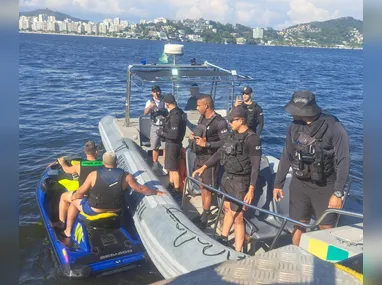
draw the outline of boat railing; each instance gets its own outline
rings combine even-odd
[[[332,214],[336,214],[358,218],[363,220],[363,214],[347,211],[340,209],[329,209],[325,210],[323,214],[319,217],[312,223],[304,223],[299,221],[272,211],[267,210],[244,202],[221,191],[203,183],[193,177],[187,176],[184,184],[182,204],[181,207],[183,208],[186,193],[190,188],[192,182],[207,189],[211,192],[215,193],[222,198],[218,206],[218,211],[217,218],[214,225],[213,239],[217,232],[217,228],[220,216],[224,207],[224,201],[227,199],[237,204],[266,214],[271,215],[278,218],[282,221],[281,225],[270,246],[268,250],[274,249],[280,237],[286,226],[287,222],[297,225],[306,229],[313,229],[319,226],[319,225],[327,215]]]

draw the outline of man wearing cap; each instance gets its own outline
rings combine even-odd
[[[152,124],[150,132],[150,142],[152,150],[152,154],[153,166],[152,168],[154,172],[161,173],[161,167],[158,161],[159,155],[159,149],[160,147],[164,148],[164,146],[157,134],[157,130],[162,126],[164,118],[168,113],[165,107],[162,96],[161,88],[158,86],[152,86],[152,98],[146,102],[144,111],[144,115],[150,114]],[[167,174],[166,170],[163,169],[164,174]],[[165,153],[162,155],[165,156]]]
[[[125,191],[130,188],[145,195],[158,195],[162,196],[167,195],[166,193],[156,190],[151,189],[136,182],[131,174],[126,172],[122,169],[116,167],[116,158],[114,152],[105,152],[103,155],[103,163],[104,167],[98,169],[90,173],[81,187],[74,193],[72,193],[70,200],[71,202],[67,214],[67,221],[66,228],[63,233],[63,236],[70,237],[73,225],[77,215],[81,211],[88,215],[95,215],[107,212],[119,212],[125,206]],[[87,192],[88,197],[84,197]]]
[[[164,163],[166,168],[169,172],[169,181],[168,190],[173,191],[175,198],[180,198],[181,194],[180,183],[179,169],[178,164],[183,139],[186,131],[187,117],[186,113],[178,107],[175,98],[172,94],[168,94],[164,96],[163,100],[169,112],[168,116],[164,119],[163,127],[158,130],[157,133],[160,138],[165,141],[165,148],[166,154]]]
[[[290,195],[290,217],[308,224],[313,214],[317,220],[327,208],[341,208],[344,189],[349,173],[350,165],[349,137],[341,122],[334,116],[323,112],[316,102],[315,95],[309,91],[303,90],[294,92],[290,102],[283,108],[295,118],[289,127],[282,156],[279,163],[273,193],[274,198],[278,203],[283,197],[283,188],[289,168],[293,170],[292,179],[289,187]],[[326,216],[320,225],[320,229],[332,228],[337,216],[334,213]],[[305,229],[295,225],[292,239],[293,245],[299,245],[301,236]]]
[[[197,108],[201,116],[200,117],[197,126],[195,127],[190,135],[190,150],[196,154],[196,158],[194,164],[194,170],[198,169],[203,166],[210,157],[221,147],[222,147],[227,136],[229,134],[227,122],[223,117],[214,111],[214,103],[210,95],[201,95],[197,101]],[[208,190],[200,186],[203,206],[203,214],[195,220],[200,229],[204,229],[207,225],[210,214],[210,210],[212,197],[212,193]],[[206,170],[199,177],[202,183],[210,186],[216,188],[218,187],[218,182],[219,162],[215,162],[217,163]]]
[[[196,110],[197,108],[197,104],[198,96],[200,95],[200,91],[199,87],[197,83],[193,83],[190,88],[190,92],[191,96],[188,100],[185,107],[185,110]]]
[[[247,123],[249,127],[250,128],[260,136],[263,129],[264,121],[263,111],[261,107],[256,102],[252,100],[252,95],[253,91],[251,87],[247,86],[245,86],[242,90],[242,95],[243,101],[238,98],[236,100],[234,106],[241,106],[247,109],[248,114]]]
[[[260,139],[258,135],[248,128],[246,121],[248,115],[246,110],[241,106],[233,108],[227,118],[233,131],[222,147],[200,168],[194,171],[193,176],[202,174],[205,170],[213,165],[218,161],[224,166],[224,173],[222,178],[221,187],[223,191],[233,197],[246,203],[251,204],[254,198],[254,192],[259,172],[262,152]],[[235,250],[242,251],[244,241],[245,231],[242,206],[229,201],[224,201],[225,213],[222,234],[219,241],[226,245],[228,244],[228,236],[232,226],[234,223],[235,245]]]

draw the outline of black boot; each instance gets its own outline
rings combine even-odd
[[[204,230],[207,226],[210,215],[210,211],[208,210],[209,211],[204,210],[199,220],[196,224],[200,229]]]
[[[217,241],[223,245],[228,247],[232,247],[233,246],[229,243],[228,238],[229,237],[225,236],[222,235],[220,236],[215,240]]]

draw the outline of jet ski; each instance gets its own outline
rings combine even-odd
[[[69,238],[65,236],[57,229],[52,226],[54,222],[58,222],[58,215],[59,203],[61,194],[67,191],[75,191],[79,188],[78,176],[64,173],[61,166],[56,162],[48,166],[42,175],[37,187],[36,193],[36,197],[41,216],[60,268],[61,273],[66,277],[75,278],[84,278],[96,275],[105,275],[130,269],[135,267],[145,259],[145,251],[139,236],[134,225],[132,217],[129,212],[128,205],[119,213],[103,213],[93,216],[89,216],[82,212],[79,213],[73,226],[72,232],[72,236]],[[80,159],[72,159],[67,161],[68,165],[80,162]],[[126,202],[131,194],[126,191]]]

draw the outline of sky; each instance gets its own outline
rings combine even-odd
[[[106,18],[120,17],[121,20],[127,20],[131,22],[137,22],[141,19],[150,20],[160,17],[164,17],[171,20],[192,19],[202,19],[218,21],[222,23],[240,24],[252,27],[272,27],[276,29],[281,29],[296,24],[320,21],[350,16],[363,21],[363,0],[239,0],[140,0],[136,1],[122,0],[19,0],[19,11],[30,11],[35,9],[46,8],[68,14],[74,17],[99,22]]]

